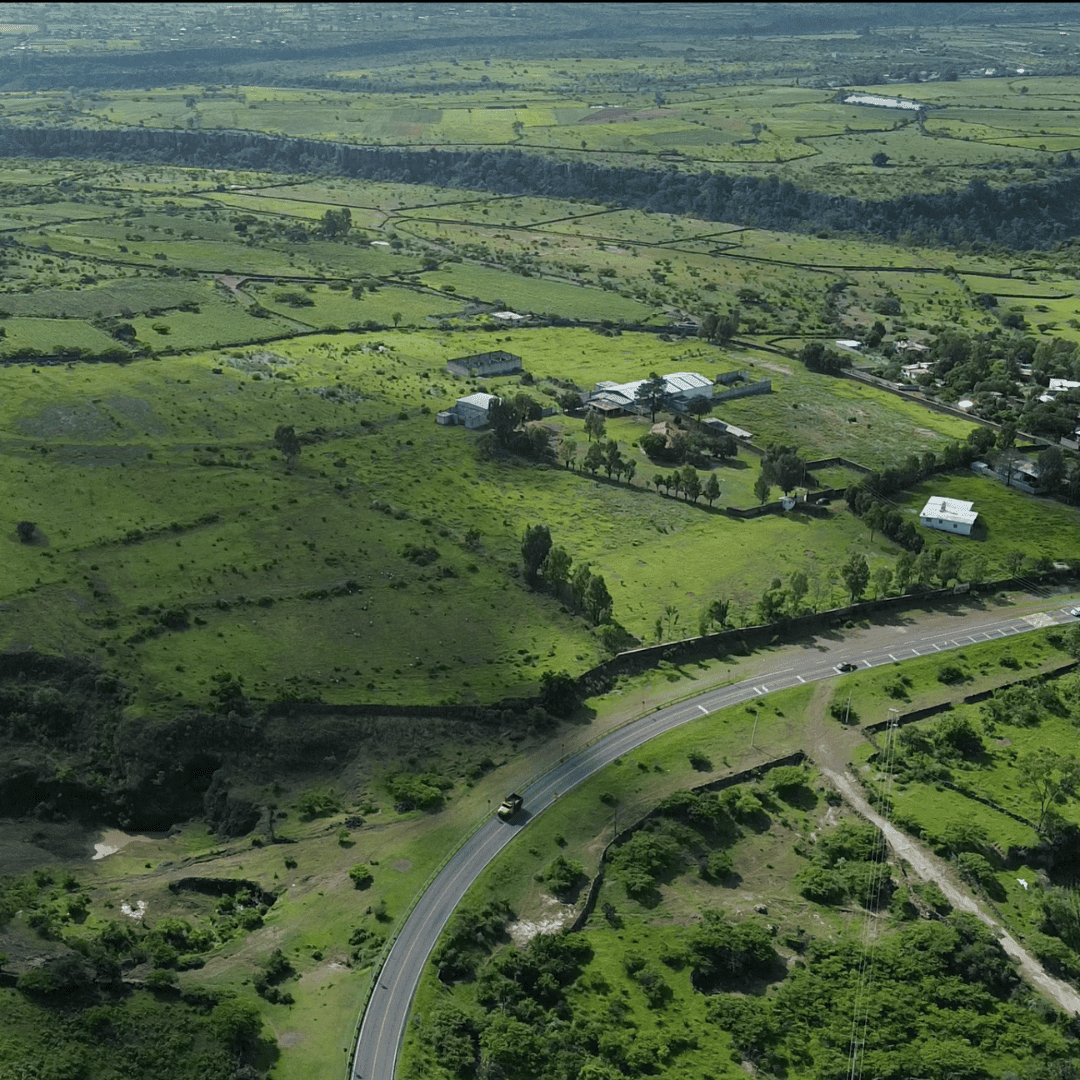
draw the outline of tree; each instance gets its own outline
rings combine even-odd
[[[1039,815],[1036,827],[1041,833],[1049,812],[1055,802],[1065,796],[1073,794],[1080,781],[1080,761],[1070,755],[1062,755],[1051,748],[1044,746],[1030,751],[1019,758],[1017,763],[1018,781],[1025,787],[1031,788],[1035,796]]]
[[[581,408],[581,399],[580,395],[577,391],[569,390],[565,390],[559,394],[557,399],[560,409],[565,413],[570,413],[575,412]]]
[[[688,465],[683,470],[681,476],[682,486],[686,500],[696,502],[702,491],[701,481],[696,471],[693,467]]]
[[[631,483],[636,472],[637,464],[633,459],[623,461],[623,474],[625,477],[627,485]]]
[[[263,1027],[258,1008],[254,1003],[240,1001],[234,998],[227,998],[215,1006],[210,1015],[211,1022],[220,1037],[230,1048],[235,1058],[239,1059],[246,1054],[254,1050],[262,1033]]]
[[[655,372],[651,372],[646,380],[640,384],[635,393],[635,403],[641,412],[650,412],[650,422],[655,422],[656,413],[666,406],[668,395],[665,379]]]
[[[876,167],[885,168],[889,160],[889,156],[883,152],[877,152],[872,157],[872,164]]]
[[[585,432],[591,443],[594,438],[598,440],[603,439],[606,431],[606,424],[603,415],[595,409],[590,409],[586,417],[584,427]]]
[[[970,446],[974,448],[979,455],[985,454],[994,445],[995,439],[994,433],[990,428],[982,427],[976,427],[969,432],[966,440]]]
[[[586,596],[592,577],[590,566],[586,563],[581,563],[575,570],[570,582],[571,591],[575,605],[580,609],[584,609]]]
[[[1019,575],[1025,561],[1027,555],[1021,550],[1015,549],[1005,555],[1005,565],[1011,576],[1015,577]]]
[[[526,440],[529,454],[533,460],[540,462],[549,458],[551,454],[551,441],[554,433],[547,426],[539,424],[533,424],[526,430]]]
[[[520,416],[520,422],[529,422],[541,420],[543,416],[543,410],[541,405],[529,395],[520,391],[514,398],[514,405]]]
[[[572,558],[562,546],[553,546],[546,556],[541,566],[541,572],[545,580],[549,582],[556,592],[568,581]]]
[[[880,566],[874,569],[873,576],[877,597],[880,598],[887,596],[889,592],[893,577],[893,572],[888,566]]]
[[[783,451],[774,457],[770,457],[768,451],[762,461],[762,473],[769,482],[775,482],[786,495],[798,485],[805,482],[805,462],[793,451],[786,448],[779,448]]]
[[[863,596],[869,583],[870,573],[866,558],[860,554],[853,554],[841,569],[841,576],[850,594],[852,604]]]
[[[347,234],[351,227],[351,212],[347,207],[339,210],[328,209],[321,218],[322,230],[327,238],[333,239]]]
[[[598,443],[591,443],[584,457],[584,466],[588,471],[594,475],[605,462],[603,447]]]
[[[1015,446],[1017,430],[1014,422],[1007,421],[1002,424],[997,436],[996,445],[1000,452],[999,458],[1000,464],[1004,466],[1006,487],[1010,485],[1017,454]]]
[[[534,588],[537,581],[539,569],[544,562],[552,546],[550,531],[546,525],[535,525],[527,527],[521,543],[521,551],[527,583]]]
[[[515,402],[500,398],[495,398],[489,403],[488,412],[488,422],[492,427],[496,443],[501,447],[505,448],[509,447],[514,434],[522,420],[522,413]]]
[[[19,538],[22,543],[27,544],[32,543],[36,533],[36,523],[24,520],[17,523],[16,530]]]
[[[558,452],[560,459],[563,463],[565,468],[570,469],[576,459],[576,453],[577,445],[574,439],[568,437],[564,437],[560,440]]]
[[[666,484],[666,476],[662,473],[658,472],[653,475],[653,483],[656,490],[659,491],[661,487]]]
[[[708,501],[710,508],[712,507],[714,500],[720,496],[721,492],[718,480],[714,472],[710,474],[704,489],[704,493]]]
[[[809,589],[809,583],[807,573],[801,571],[795,571],[790,575],[788,587],[792,602],[793,609],[797,612],[798,608]]]
[[[702,395],[694,397],[686,404],[686,412],[695,417],[704,415],[710,411],[713,403],[711,397]]]
[[[607,622],[611,616],[613,602],[603,577],[599,575],[590,575],[590,579],[585,593],[583,606],[587,617],[595,624]]]
[[[771,486],[768,479],[763,470],[755,481],[753,489],[755,495],[759,500],[759,505],[764,505],[768,500],[771,493]]]
[[[730,603],[730,599],[714,599],[707,607],[706,612],[709,623],[717,625],[722,629],[726,626],[729,617]]]
[[[391,316],[393,323],[396,328],[400,323],[402,318],[402,312],[394,312]]]
[[[577,684],[573,677],[565,670],[555,673],[548,670],[541,675],[540,684],[540,696],[543,707],[551,714],[558,717],[568,717],[572,715],[579,703]]]
[[[870,539],[873,540],[874,532],[881,529],[884,523],[885,517],[885,511],[881,504],[875,500],[863,516],[863,522],[870,528],[871,532]]]
[[[911,583],[915,560],[916,556],[910,551],[903,551],[898,557],[894,569],[894,584],[899,593],[903,594]]]
[[[613,472],[617,470],[621,472],[621,468],[623,459],[618,444],[615,440],[609,440],[604,447],[604,467],[608,477],[610,479]]]
[[[1038,473],[1041,486],[1048,492],[1053,493],[1058,489],[1065,476],[1066,466],[1064,455],[1059,446],[1051,445],[1042,450],[1038,456]]]
[[[274,445],[284,457],[288,467],[293,468],[301,453],[301,445],[293,426],[279,425],[274,434]]]

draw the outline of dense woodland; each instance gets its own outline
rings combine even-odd
[[[777,178],[733,177],[721,172],[685,173],[616,168],[542,158],[517,152],[402,151],[233,131],[196,132],[137,129],[106,131],[9,127],[0,132],[0,154],[6,156],[127,160],[188,166],[342,175],[379,181],[455,187],[506,194],[580,198],[650,211],[787,231],[838,230],[922,243],[939,243],[961,248],[1048,249],[1080,230],[1080,177],[1071,154],[1062,159],[1063,178],[1044,185],[1017,185],[1000,191],[977,179],[962,191],[934,195],[918,194],[877,202],[805,191]]]

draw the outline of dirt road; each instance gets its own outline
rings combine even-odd
[[[937,884],[955,909],[972,913],[994,931],[1006,953],[1017,961],[1021,976],[1041,991],[1067,1014],[1080,1015],[1080,994],[1069,985],[1048,975],[1039,962],[994,919],[983,910],[970,893],[956,885],[952,879],[947,865],[916,841],[893,826],[873,810],[861,793],[855,779],[846,771],[839,771],[815,757],[814,750],[809,750],[810,757],[825,776],[829,778],[843,796],[856,811],[883,831],[887,841],[896,855],[903,858],[920,877]]]

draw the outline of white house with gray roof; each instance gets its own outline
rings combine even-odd
[[[931,496],[920,513],[920,521],[922,525],[942,531],[963,535],[970,535],[978,515],[972,508],[972,502],[944,498],[937,496]]]

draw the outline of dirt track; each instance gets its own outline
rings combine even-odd
[[[838,771],[820,760],[814,751],[808,751],[823,775],[827,776],[856,811],[883,831],[886,839],[896,855],[903,858],[920,877],[937,884],[955,909],[972,913],[994,931],[1006,953],[1017,961],[1022,977],[1040,990],[1065,1012],[1072,1015],[1080,1015],[1080,994],[1069,985],[1048,975],[1037,960],[1029,953],[995,920],[985,912],[968,892],[956,886],[945,863],[911,838],[894,827],[873,810],[861,794],[853,777],[847,771]]]

